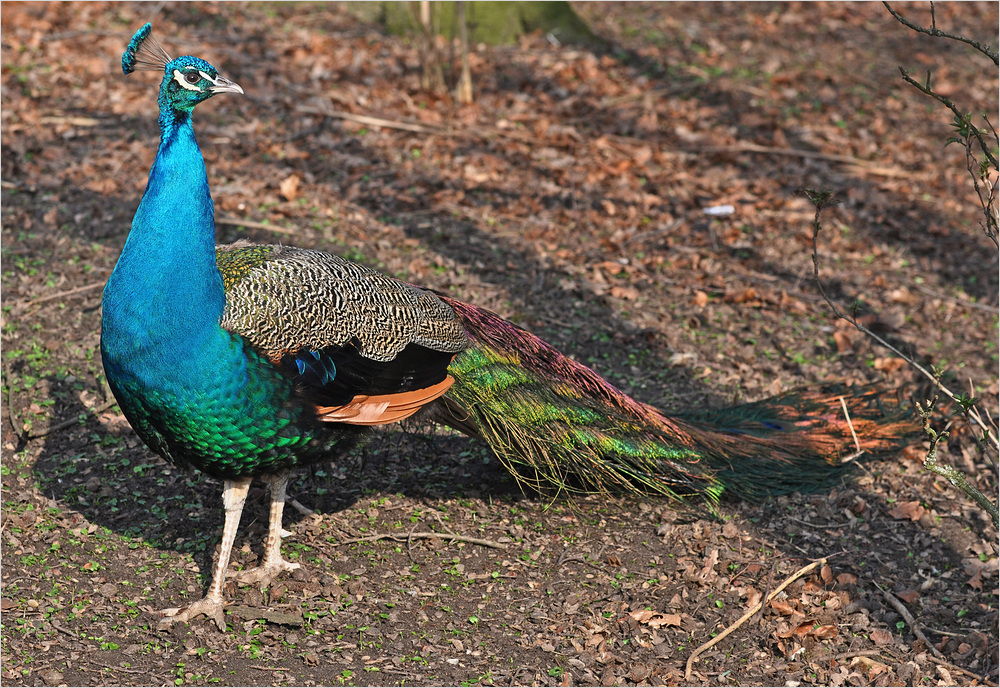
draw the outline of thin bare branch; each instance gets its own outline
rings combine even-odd
[[[926,637],[923,633],[919,624],[901,601],[897,598],[888,590],[883,590],[883,597],[902,617],[916,637],[923,642],[928,649],[937,657],[944,658],[941,653]]]
[[[405,535],[385,533],[362,537],[342,540],[341,544],[376,541],[386,539],[403,542],[413,539],[430,539],[434,538],[442,540],[465,542],[498,549],[506,549],[506,545],[495,541],[456,534],[428,531],[430,532],[416,532]]]
[[[937,456],[938,444],[948,436],[948,431],[937,432],[931,427],[930,420],[931,413],[937,401],[936,397],[926,405],[926,408],[917,403],[919,412],[924,422],[924,430],[930,440],[930,445],[924,460],[924,467],[929,471],[946,478],[953,486],[962,491],[975,501],[982,509],[989,513],[995,527],[1000,527],[1000,508],[970,483],[964,473],[950,466],[944,466],[937,463]]]
[[[941,382],[940,377],[933,374],[914,360],[861,323],[854,317],[842,311],[827,293],[819,273],[818,237],[822,227],[820,218],[823,209],[833,203],[832,194],[824,192],[806,191],[807,195],[817,208],[812,225],[812,256],[814,279],[824,299],[831,308],[836,316],[850,323],[858,330],[905,361],[932,382],[938,390],[957,404],[963,406],[958,396],[949,389]],[[981,428],[987,441],[996,449],[1000,450],[997,436],[985,422],[976,408],[972,405],[968,410],[968,417]]]
[[[974,125],[968,115],[960,111],[953,101],[948,98],[937,93],[931,88],[929,74],[926,84],[921,84],[910,76],[903,67],[898,67],[903,79],[923,93],[939,101],[951,110],[958,119],[965,122],[970,132],[978,141],[983,153],[993,167],[997,167],[997,158],[991,152],[978,127]]]
[[[946,38],[967,44],[981,52],[992,60],[996,65],[1000,66],[1000,56],[997,52],[993,51],[989,45],[980,43],[972,39],[940,30],[936,26],[936,22],[933,18],[933,2],[931,3],[932,21],[932,27],[928,28],[917,25],[909,21],[900,14],[887,2],[883,1],[883,4],[893,17],[905,26],[917,32],[936,37]]]

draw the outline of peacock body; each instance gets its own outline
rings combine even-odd
[[[208,63],[190,55],[171,60],[152,38],[149,23],[136,32],[122,59],[125,74],[141,69],[163,72],[159,95],[161,140],[128,240],[104,291],[101,349],[107,379],[123,412],[147,446],[173,464],[197,469],[224,481],[226,520],[221,551],[208,595],[185,609],[165,609],[165,624],[206,613],[224,629],[222,592],[230,553],[250,480],[260,478],[272,487],[271,523],[262,566],[236,576],[242,582],[265,581],[297,565],[283,560],[280,553],[281,516],[289,470],[345,451],[368,427],[399,421],[421,411],[430,418],[486,441],[523,484],[540,489],[649,493],[713,503],[725,489],[747,498],[834,485],[850,468],[839,459],[856,448],[840,402],[841,398],[864,450],[875,453],[896,447],[912,426],[883,407],[887,398],[873,390],[799,391],[760,402],[689,417],[670,417],[628,396],[532,334],[486,310],[390,278],[366,267],[323,252],[243,242],[216,248],[213,208],[204,162],[190,121],[195,106],[217,93],[243,93]]]

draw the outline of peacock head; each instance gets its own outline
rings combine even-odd
[[[122,68],[126,75],[139,71],[162,71],[164,75],[160,91],[161,109],[165,107],[180,113],[189,113],[199,103],[218,93],[245,93],[239,85],[221,76],[213,65],[198,57],[184,55],[173,60],[152,36],[152,25],[147,23],[135,33],[122,57]]]

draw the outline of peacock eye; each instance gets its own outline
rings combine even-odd
[[[185,80],[190,84],[195,84],[200,81],[201,77],[198,73],[193,72],[189,72],[184,75]]]

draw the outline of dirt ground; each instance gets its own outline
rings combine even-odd
[[[415,46],[360,22],[339,4],[58,3],[4,3],[2,15],[2,640],[0,677],[5,685],[997,685],[997,533],[985,515],[945,481],[922,470],[920,443],[886,461],[866,463],[855,481],[828,494],[722,504],[721,523],[671,510],[662,500],[588,498],[567,502],[522,492],[483,444],[418,424],[388,430],[354,453],[293,476],[292,494],[318,514],[287,513],[284,552],[304,567],[265,591],[228,585],[229,627],[224,634],[203,619],[158,633],[156,610],[203,596],[223,527],[219,483],[169,467],[143,447],[109,398],[99,354],[100,294],[126,237],[157,146],[155,75],[121,76],[120,55],[133,31],[148,19],[169,53],[202,55],[245,88],[246,97],[220,96],[198,109],[195,126],[206,158],[222,242],[244,237],[329,250],[494,310],[544,337],[642,401],[671,410],[724,405],[826,380],[877,382],[919,398],[926,392],[915,373],[834,316],[812,281],[809,187],[835,190],[841,203],[826,212],[819,250],[822,277],[840,305],[862,300],[865,322],[928,366],[942,366],[949,386],[982,396],[997,417],[997,252],[979,229],[979,210],[961,148],[946,145],[950,113],[900,80],[902,64],[971,111],[997,112],[997,70],[966,46],[915,34],[896,23],[879,3],[580,4],[578,10],[605,41],[597,46],[561,44],[556,36],[530,36],[513,47],[476,46],[471,57],[477,101],[468,107],[421,91]],[[977,451],[965,421],[942,413],[936,426],[955,420],[942,459],[966,471],[986,494],[997,495],[996,466]],[[998,35],[996,3],[938,3],[937,25],[990,43]],[[266,492],[253,489],[237,540],[233,566],[248,567],[259,557],[267,519]],[[685,668],[690,656],[801,568],[826,557],[758,612]],[[927,5],[900,4],[916,21],[930,23]]]

